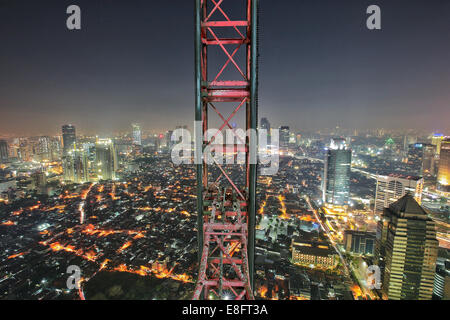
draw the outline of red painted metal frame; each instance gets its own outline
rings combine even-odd
[[[246,152],[245,189],[241,190],[233,181],[224,167],[215,161],[215,164],[220,171],[219,177],[213,182],[208,181],[208,164],[203,163],[202,176],[203,190],[203,246],[198,279],[193,299],[254,299],[250,281],[247,245],[248,233],[248,217],[247,213],[249,204],[248,196],[249,178],[248,170],[249,139],[244,140],[235,134],[242,144],[224,147],[226,151],[238,152],[242,151]],[[234,131],[229,122],[236,117],[241,107],[245,105],[247,110],[245,114],[247,126],[245,130],[249,129],[250,83],[251,74],[250,61],[252,0],[241,0],[243,9],[247,17],[245,21],[232,21],[222,6],[223,2],[232,0],[200,0],[201,18],[201,86],[203,134],[208,130],[208,111],[211,107],[223,122],[219,130],[220,133],[226,127]],[[208,76],[208,50],[209,46],[218,46],[226,59],[225,63],[219,66],[219,72],[209,81]],[[228,102],[238,104],[226,119],[214,104],[216,102]],[[227,67],[234,68],[240,75],[242,79],[224,80],[219,80]],[[236,38],[220,38],[218,28],[226,28],[236,31]],[[246,60],[244,65],[237,62],[235,56],[241,50],[245,50]],[[212,144],[218,133],[208,141],[203,141],[203,149]],[[218,185],[222,177],[226,178],[227,186]],[[220,16],[220,20],[211,21],[213,16]],[[212,145],[213,150],[218,147]]]
[[[203,227],[204,243],[199,273],[199,277],[193,299],[196,300],[200,299],[203,294],[203,299],[233,299],[237,300],[246,299],[253,299],[253,296],[248,275],[247,238],[247,233],[246,212],[240,210],[247,207],[247,202],[238,199],[229,200],[234,196],[230,188],[225,193],[222,199],[217,198],[217,194],[214,189],[205,196],[205,200],[211,201],[212,205],[211,213],[208,218]],[[218,203],[222,204],[217,208]]]

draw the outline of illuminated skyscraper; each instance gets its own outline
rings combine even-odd
[[[439,133],[437,133],[432,136],[432,144],[436,146],[436,152],[438,156],[440,153],[441,148],[441,144],[444,138],[444,135]]]
[[[432,296],[438,248],[438,243],[436,236],[435,222],[428,217],[427,213],[414,199],[411,195],[407,194],[403,197],[385,209],[382,219],[378,224],[377,235],[377,247],[375,257],[376,261],[382,272],[382,289],[389,299],[398,300],[430,300]]]
[[[441,145],[440,154],[439,167],[437,180],[438,184],[437,187],[439,191],[446,193],[450,193],[450,138],[446,138],[446,139],[442,141]]]
[[[142,144],[142,138],[141,129],[139,125],[138,124],[134,124],[132,125],[133,131],[133,145],[137,146],[141,146]]]
[[[111,139],[98,139],[96,143],[96,162],[98,178],[100,180],[116,180],[116,171],[118,167],[117,156],[115,148],[114,143]]]
[[[3,140],[0,140],[0,163],[8,160],[8,146],[7,141]]]
[[[38,152],[39,155],[41,160],[50,160],[51,158],[51,141],[50,137],[46,136],[41,136],[43,137],[39,137]]]
[[[408,193],[413,195],[415,199],[418,203],[421,203],[422,194],[424,182],[423,178],[415,176],[408,176],[392,174],[391,175],[385,176],[381,175],[377,176],[377,180],[375,200],[375,207],[374,209],[375,213],[381,213],[393,203]]]
[[[280,144],[280,150],[285,151],[287,151],[289,146],[290,132],[290,127],[288,126],[281,126],[280,129],[280,136],[279,140]]]
[[[345,140],[340,138],[332,139],[331,143],[326,155],[324,168],[323,191],[323,202],[329,204],[343,206],[348,205],[349,197],[349,188],[351,164],[352,151],[347,148]]]
[[[69,150],[63,159],[63,163],[64,181],[70,181],[76,183],[84,183],[89,181],[89,176],[88,159],[87,152],[83,149],[78,149],[75,145],[72,150]]]
[[[69,124],[70,125],[63,125],[62,128],[63,148],[63,153],[65,154],[70,150],[74,148],[76,141],[76,131],[74,126]]]
[[[58,137],[54,137],[51,139],[51,143],[50,152],[51,153],[50,160],[53,161],[61,158],[62,147],[61,146],[61,139]]]

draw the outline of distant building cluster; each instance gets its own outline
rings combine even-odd
[[[389,130],[346,130],[339,127],[315,132],[295,132],[291,125],[274,126],[264,117],[259,125],[269,133],[266,147],[274,143],[273,128],[279,128],[280,168],[276,175],[258,177],[255,258],[255,291],[258,298],[281,299],[413,299],[450,299],[449,260],[450,238],[448,234],[449,216],[449,138],[439,134],[419,136],[413,132],[399,134]],[[157,134],[144,132],[140,124],[132,124],[128,132],[112,137],[85,136],[78,134],[75,125],[62,125],[60,136],[0,138],[0,207],[6,219],[0,220],[0,230],[15,227],[20,234],[36,233],[43,248],[35,252],[28,249],[34,240],[30,237],[19,240],[15,231],[5,240],[4,254],[0,258],[7,270],[23,270],[28,259],[43,257],[60,273],[60,254],[81,260],[91,274],[101,270],[124,272],[145,276],[151,273],[186,284],[186,286],[171,283],[168,291],[188,297],[197,254],[195,236],[195,168],[188,166],[174,166],[170,159],[170,151],[176,142],[172,140],[173,129]],[[29,275],[30,280],[9,278],[0,283],[0,288],[28,297],[59,297],[70,293],[51,289],[44,282],[56,278],[49,272],[44,279]],[[381,289],[368,289],[367,270],[375,266],[380,269]],[[220,172],[211,171],[221,183],[226,183]],[[52,243],[45,242],[61,232],[59,240]],[[230,171],[232,176],[242,169],[237,167]],[[175,268],[177,274],[170,274],[170,268]],[[93,264],[102,254],[104,259]],[[180,125],[175,129],[188,129]]]

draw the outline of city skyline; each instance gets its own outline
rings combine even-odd
[[[56,134],[62,123],[73,122],[81,132],[107,134],[117,131],[126,131],[137,119],[157,131],[179,125],[178,115],[183,114],[187,124],[193,122],[194,89],[193,78],[192,16],[183,12],[193,10],[193,2],[178,1],[179,10],[171,12],[169,3],[150,3],[146,1],[135,1],[135,5],[125,5],[123,1],[112,1],[106,5],[100,1],[78,1],[82,14],[82,30],[70,32],[65,26],[67,1],[45,0],[37,4],[24,1],[6,1],[0,15],[0,36],[6,44],[0,55],[1,66],[0,87],[2,117],[0,134],[31,135]],[[433,7],[423,1],[398,1],[394,4],[378,0],[382,13],[382,30],[370,31],[365,28],[367,1],[350,1],[338,4],[331,1],[293,3],[287,13],[274,3],[261,2],[260,69],[260,114],[275,123],[306,130],[322,127],[387,128],[414,128],[437,132],[449,130],[446,120],[450,117],[450,96],[446,87],[450,79],[450,66],[447,58],[450,23],[443,13],[449,8],[449,2],[433,0]],[[279,24],[280,14],[286,15],[284,24]],[[155,50],[155,39],[161,49]],[[162,32],[159,25],[167,25]]]
[[[186,300],[181,315],[225,314],[225,309],[195,307],[191,300],[227,300],[226,315],[244,316],[260,303],[233,306],[233,300],[264,301],[260,309],[247,314],[259,315],[274,300],[450,300],[450,91],[450,64],[447,58],[450,46],[449,0],[376,0],[310,0],[283,2],[252,0],[175,0],[171,1],[125,0],[0,0],[0,38],[4,44],[0,57],[0,300]]]
[[[343,127],[338,126],[332,127],[324,127],[312,129],[299,128],[286,126],[281,123],[271,123],[271,130],[278,130],[282,131],[285,127],[290,128],[291,133],[300,134],[315,134],[326,135],[337,138],[355,136],[366,134],[377,136],[381,138],[386,137],[403,136],[419,138],[418,142],[424,143],[434,136],[439,135],[443,137],[448,137],[450,133],[450,129],[446,130],[440,130],[405,128],[393,128],[379,127],[369,128]],[[0,132],[0,139],[4,139],[8,140],[47,137],[59,137],[63,140],[63,135],[61,131],[61,126],[68,125],[77,127],[77,136],[84,138],[112,138],[127,137],[133,139],[133,126],[136,125],[136,121],[130,123],[122,129],[100,130],[98,128],[84,129],[82,124],[71,123],[67,121],[57,125],[49,131],[49,129],[27,134],[25,131],[5,133]],[[187,130],[193,130],[195,121],[191,123],[182,125],[178,124],[158,129],[154,128],[151,124],[140,122],[138,126],[141,128],[141,135],[142,139],[169,133],[178,128],[183,128]],[[264,129],[264,125],[260,122],[267,117],[260,117],[258,125],[260,129]]]

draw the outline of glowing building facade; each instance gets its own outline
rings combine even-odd
[[[436,152],[438,156],[440,153],[441,148],[441,144],[444,138],[444,135],[442,134],[437,133],[432,136],[432,143],[436,148]]]
[[[98,139],[96,143],[96,164],[97,170],[98,180],[116,180],[116,173],[118,166],[117,154],[115,149],[114,142],[110,139]]]
[[[437,189],[444,193],[450,193],[450,138],[447,138],[441,142],[440,156],[438,173],[437,182],[438,182]]]
[[[393,203],[408,193],[412,195],[419,204],[421,204],[424,181],[422,177],[390,174],[392,175],[385,176],[381,175],[377,176],[377,180],[375,202],[375,207],[374,209],[375,213],[381,213]]]
[[[352,152],[346,145],[345,139],[337,138],[339,139],[332,139],[331,143],[326,155],[325,161],[323,185],[323,200],[324,204],[327,204],[341,206],[346,206],[349,202],[349,190],[350,176]]]
[[[63,125],[62,128],[63,149],[64,154],[67,154],[67,152],[73,149],[75,145],[76,141],[76,131],[75,126],[74,126],[70,124],[66,125]]]
[[[375,260],[382,271],[382,289],[389,299],[396,300],[431,300],[435,276],[436,262],[438,250],[438,242],[436,238],[436,228],[435,223],[411,195],[407,194],[384,210],[382,220],[378,222],[377,235],[377,244]]]
[[[132,125],[133,133],[133,145],[137,146],[141,146],[142,144],[142,135],[140,126],[138,124],[134,124]]]
[[[334,251],[327,245],[308,241],[304,241],[300,239],[294,239],[292,242],[292,263],[307,266],[313,266],[323,268],[332,268],[336,266],[337,262],[336,256]]]
[[[64,180],[76,183],[84,183],[89,181],[89,173],[87,152],[83,149],[77,149],[75,145],[72,150],[67,151],[67,153],[63,159],[63,164]]]

